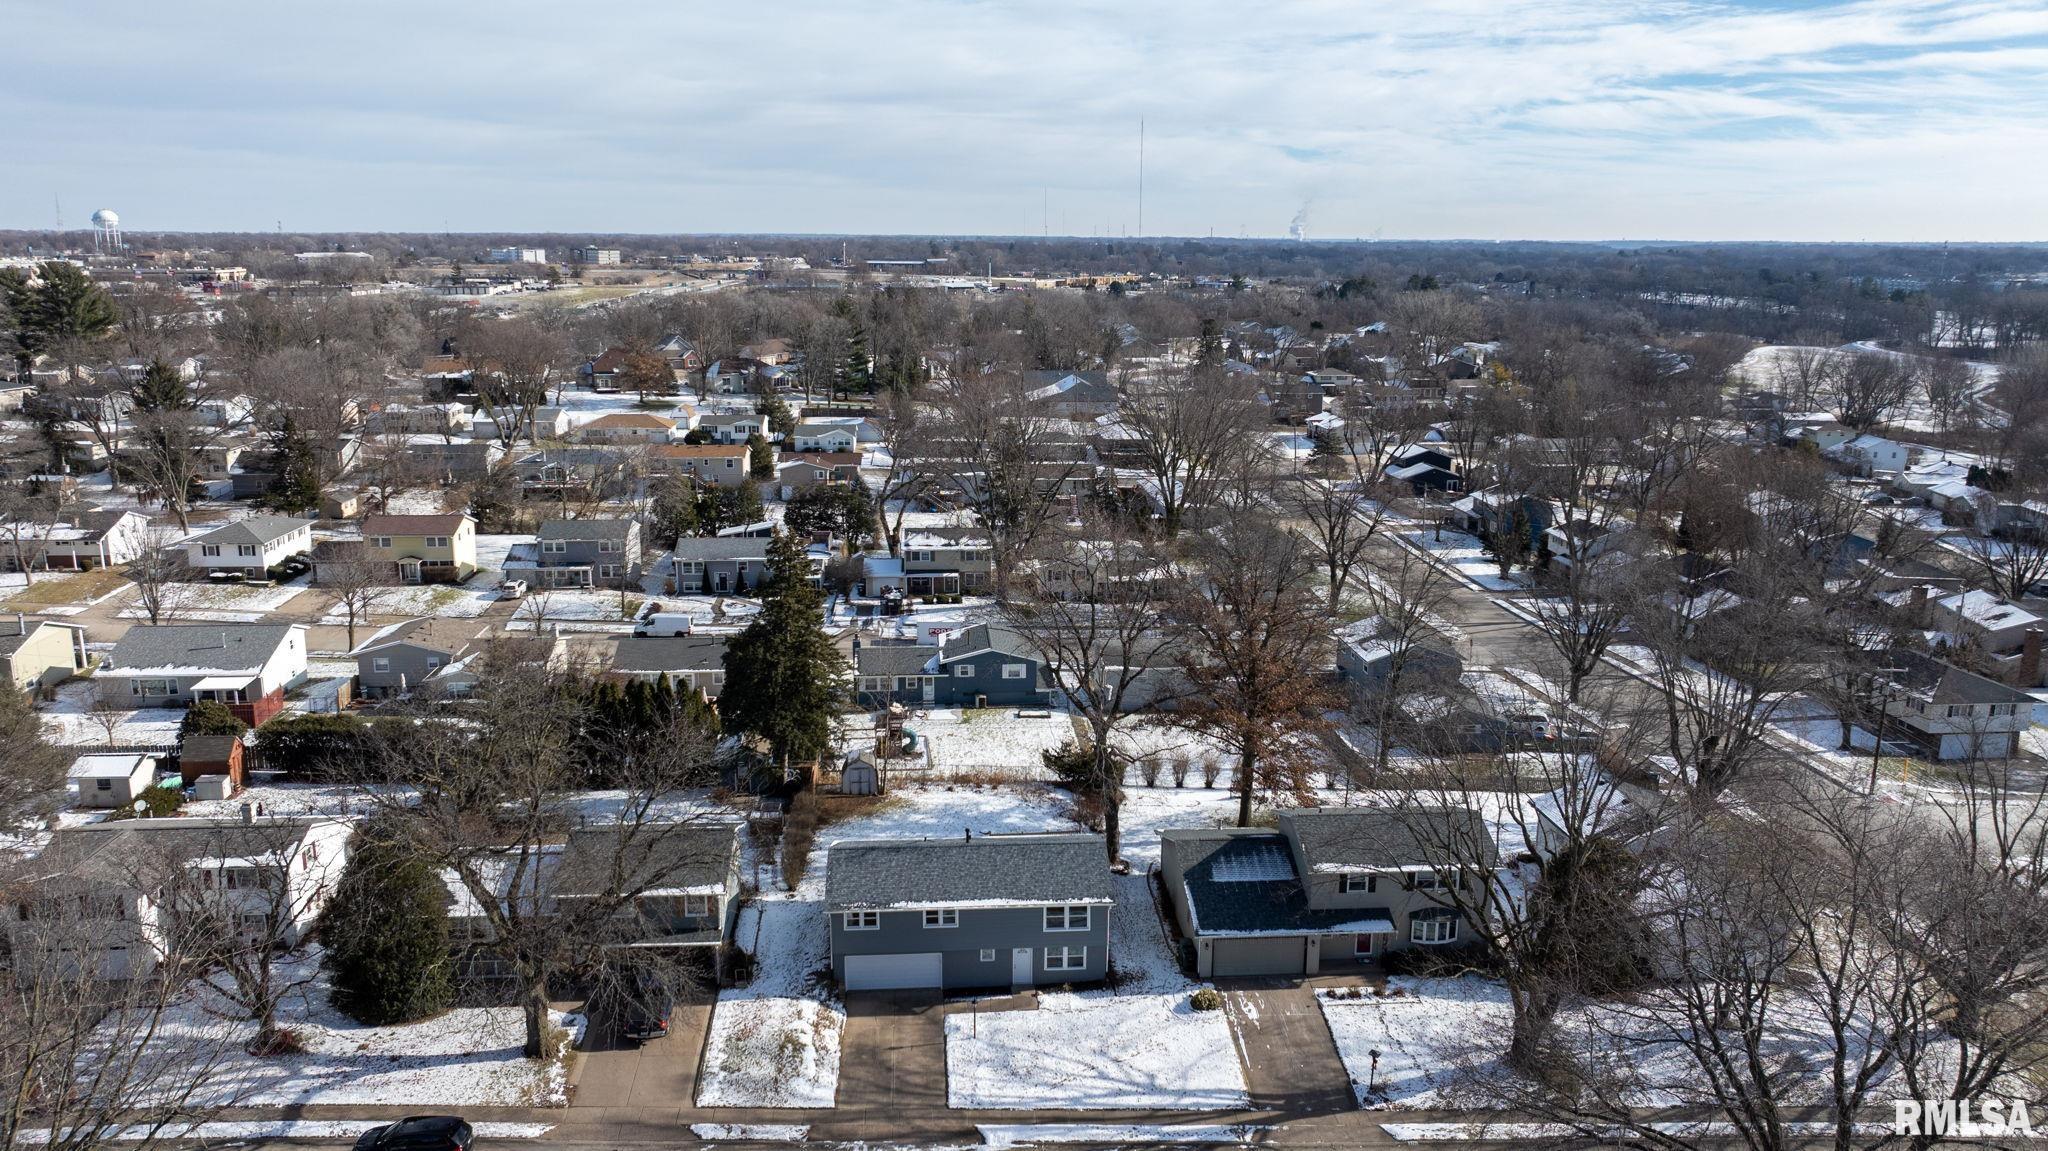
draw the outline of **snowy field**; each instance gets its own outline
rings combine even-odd
[[[698,1106],[793,1108],[832,1107],[836,1094],[845,1011],[826,980],[829,946],[823,904],[829,844],[843,839],[953,836],[970,827],[979,832],[1071,830],[1055,794],[1047,788],[995,789],[912,787],[901,789],[860,815],[821,828],[805,875],[795,892],[765,891],[742,912],[734,939],[756,957],[756,975],[748,986],[721,991],[713,1012],[697,1093]]]
[[[1813,346],[1767,345],[1750,350],[1732,371],[1752,388],[1781,391],[1781,381],[1794,356],[1824,350]],[[1903,432],[1926,432],[1938,430],[1939,424],[1923,390],[1916,388],[1908,400],[1887,422],[1888,427]],[[1971,372],[1971,397],[1981,400],[1987,390],[1998,382],[2000,369],[1998,365],[1981,361],[1964,361]],[[1889,350],[1867,341],[1826,350],[1842,352],[1870,352],[1893,358],[1923,362],[1931,358]]]
[[[1117,902],[1111,916],[1111,957],[1121,981],[1115,988],[1077,992],[1042,991],[1036,1009],[969,1014],[956,1011],[946,1017],[949,1107],[971,1109],[1112,1109],[1141,1108],[1203,1110],[1249,1106],[1249,1097],[1224,1011],[1197,1012],[1188,1001],[1199,984],[1186,981],[1175,964],[1143,874],[1115,877]]]
[[[204,622],[259,622],[309,589],[304,583],[294,582],[266,587],[243,584],[183,583],[170,586],[165,596],[167,623]],[[141,606],[131,604],[118,611],[119,618],[146,621],[149,615]]]
[[[1425,551],[1435,560],[1453,569],[1467,580],[1486,590],[1495,591],[1511,591],[1531,586],[1527,570],[1516,570],[1503,577],[1496,562],[1485,550],[1479,538],[1460,532],[1445,530],[1439,534],[1433,530],[1418,530],[1402,534],[1401,538]]]
[[[496,599],[495,581],[479,575],[463,585],[414,585],[383,588],[378,590],[368,608],[368,616],[380,618],[412,618],[426,616],[449,618],[470,618],[482,615]],[[321,625],[340,626],[347,624],[347,612],[338,604],[325,611],[318,621]],[[359,627],[365,620],[360,614],[357,620]]]
[[[485,1106],[566,1106],[567,1080],[561,1061],[529,1060],[521,1054],[525,1026],[518,1008],[457,1008],[425,1022],[391,1027],[366,1027],[330,1007],[315,950],[280,962],[282,978],[312,980],[287,996],[280,1009],[280,1025],[295,1033],[306,1050],[299,1054],[258,1058],[242,1052],[255,1030],[254,1024],[225,1018],[212,994],[196,985],[166,1018],[162,1030],[169,1045],[192,1043],[220,1055],[196,1091],[198,1104],[285,1107],[309,1104],[400,1105],[414,1107]],[[582,1027],[580,1017],[554,1014],[554,1023],[573,1034]]]

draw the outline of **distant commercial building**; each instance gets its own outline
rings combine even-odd
[[[541,264],[547,262],[546,248],[510,247],[489,249],[488,260],[494,263],[520,263]]]
[[[571,263],[597,265],[617,265],[621,263],[621,254],[620,249],[591,247],[577,247],[571,249]]]

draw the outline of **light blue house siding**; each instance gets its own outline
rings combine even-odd
[[[1044,986],[1099,981],[1107,976],[1109,905],[1077,905],[1087,916],[1085,929],[1048,929],[1046,907],[962,908],[867,912],[878,925],[871,929],[849,928],[848,921],[862,912],[831,914],[831,944],[835,977],[847,983],[849,957],[940,954],[944,989],[997,988],[1025,985]],[[1029,949],[1029,981],[1018,981],[1016,950]],[[927,919],[942,920],[950,909],[954,926],[927,926]],[[1057,923],[1066,921],[1065,908],[1055,914]],[[1052,966],[1079,962],[1080,966]]]

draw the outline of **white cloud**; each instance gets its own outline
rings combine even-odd
[[[2039,126],[2048,110],[2048,15],[2036,2],[1870,0],[1819,7],[1643,0],[1515,5],[1459,0],[1365,6],[1347,2],[1062,4],[1020,0],[617,6],[502,1],[483,7],[366,0],[323,8],[230,1],[199,6],[0,0],[0,22],[43,50],[20,53],[0,102],[15,177],[0,184],[0,222],[46,224],[49,198],[118,205],[140,227],[426,228],[687,231],[1037,232],[1046,196],[1054,229],[1082,235],[1135,227],[1137,119],[1147,120],[1147,230],[1276,235],[1309,199],[1318,235],[2030,239],[2048,229],[2043,199],[2012,194],[2048,176]]]

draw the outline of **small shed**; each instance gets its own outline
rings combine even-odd
[[[245,747],[238,735],[191,735],[184,740],[181,750],[179,765],[184,784],[192,787],[201,776],[226,776],[231,791],[239,791],[243,784]]]
[[[110,752],[83,754],[75,760],[69,775],[77,781],[77,801],[80,806],[98,808],[120,808],[131,804],[155,783],[156,756],[142,753]]]
[[[869,796],[880,794],[880,774],[872,752],[863,749],[849,756],[841,769],[840,788],[841,794]]]

